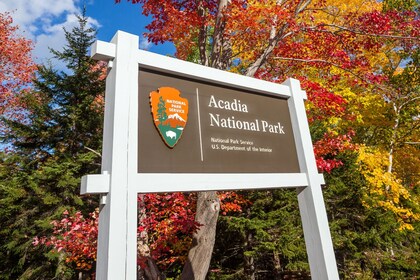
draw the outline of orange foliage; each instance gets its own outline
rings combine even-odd
[[[9,13],[0,14],[0,114],[1,114],[13,119],[17,119],[22,118],[24,114],[25,104],[22,98],[29,85],[32,80],[36,66],[31,59],[32,42],[20,36],[18,32],[18,27],[13,25],[13,21]]]

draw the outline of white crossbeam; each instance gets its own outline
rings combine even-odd
[[[91,47],[91,57],[96,60],[101,61],[108,61],[114,59],[116,55],[116,44],[100,41],[99,40],[94,42],[94,43]]]

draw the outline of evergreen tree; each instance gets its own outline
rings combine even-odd
[[[63,71],[56,70],[51,66],[39,66],[33,91],[25,96],[25,102],[28,113],[26,120],[20,122],[3,118],[2,122],[9,128],[10,134],[1,136],[3,143],[12,147],[12,151],[1,154],[0,183],[0,266],[0,279],[70,279],[75,276],[75,269],[67,266],[63,254],[47,252],[45,247],[33,245],[34,237],[51,234],[51,221],[60,218],[64,210],[73,210],[92,211],[97,204],[87,199],[81,200],[79,187],[81,176],[90,173],[97,173],[100,165],[100,152],[102,133],[102,103],[105,85],[103,78],[104,69],[86,54],[95,37],[97,31],[89,26],[84,12],[78,19],[78,26],[69,31],[64,30],[67,44],[62,51],[51,50],[56,59],[65,62],[67,69]]]
[[[398,221],[393,213],[382,208],[366,207],[364,199],[367,182],[357,166],[355,153],[348,153],[341,156],[345,162],[344,166],[335,170],[326,175],[327,186],[325,190],[325,199],[328,213],[332,213],[330,218],[330,225],[338,267],[342,279],[415,279],[419,272],[418,264],[419,256],[419,241],[418,222],[413,223],[415,230],[400,230]]]
[[[296,190],[278,189],[277,190],[255,191],[244,192],[244,195],[253,203],[238,216],[228,216],[219,218],[218,230],[214,256],[212,262],[212,267],[217,268],[215,272],[210,273],[210,279],[236,280],[241,279],[245,280],[258,279],[309,279],[309,268],[299,211]]]

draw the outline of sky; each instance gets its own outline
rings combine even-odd
[[[44,63],[51,62],[60,68],[59,62],[50,59],[52,58],[49,48],[61,51],[65,42],[63,27],[70,31],[77,23],[76,15],[81,13],[84,4],[86,7],[86,14],[89,24],[97,29],[97,39],[108,42],[112,39],[117,30],[128,32],[139,36],[139,48],[165,55],[170,54],[174,54],[175,50],[173,45],[169,43],[158,45],[151,44],[143,35],[146,31],[145,26],[152,20],[141,15],[141,6],[138,4],[133,4],[129,1],[121,0],[121,3],[115,5],[115,0],[29,0],[0,0],[0,13],[10,12],[15,25],[19,25],[19,29],[23,36],[32,40],[34,44],[33,56],[37,63]]]

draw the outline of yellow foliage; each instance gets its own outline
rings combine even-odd
[[[357,162],[361,173],[364,177],[367,183],[364,193],[363,205],[367,207],[380,207],[388,211],[392,211],[396,216],[400,225],[400,230],[413,230],[412,222],[420,219],[420,213],[415,213],[412,207],[407,206],[408,202],[413,205],[418,209],[418,201],[413,200],[407,188],[396,178],[394,174],[386,171],[389,163],[388,160],[388,154],[385,152],[377,149],[360,146]]]
[[[329,22],[333,24],[343,24],[348,20],[344,17],[350,13],[354,13],[359,14],[369,12],[382,10],[382,4],[376,0],[354,0],[350,1],[346,0],[321,0],[325,3],[321,13],[317,17],[314,22]],[[313,1],[312,4],[315,8],[320,1]]]

